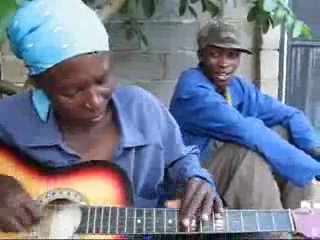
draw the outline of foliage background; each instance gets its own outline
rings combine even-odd
[[[82,0],[98,12],[104,21],[116,14],[125,19],[122,27],[126,29],[126,37],[130,39],[136,36],[146,45],[148,45],[148,40],[143,32],[142,23],[139,21],[141,17],[148,18],[152,18],[161,8],[164,2],[169,0]],[[250,6],[247,16],[249,22],[255,21],[258,27],[262,33],[267,33],[269,29],[278,26],[283,23],[287,31],[291,33],[293,37],[297,37],[301,35],[307,38],[311,38],[312,34],[310,28],[295,16],[288,4],[286,0],[246,0]],[[194,4],[201,4],[203,13],[209,13],[213,18],[219,16],[223,10],[226,3],[232,1],[235,6],[240,3],[236,0],[179,0],[179,5],[177,11],[181,17],[190,12],[195,18],[199,17]],[[4,39],[6,27],[10,18],[14,13],[19,5],[28,0],[0,0],[0,42]]]

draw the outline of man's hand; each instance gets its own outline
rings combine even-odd
[[[193,177],[188,180],[186,189],[182,199],[180,213],[180,220],[183,226],[186,230],[190,229],[195,230],[196,227],[194,223],[197,217],[201,217],[202,220],[206,221],[218,219],[222,219],[223,205],[221,200],[219,197],[213,190],[207,181],[197,177]]]
[[[19,182],[13,178],[9,176],[0,175],[0,230],[4,232],[20,232],[26,230],[27,227],[39,221],[40,217],[40,212],[34,201],[32,199],[23,189]]]

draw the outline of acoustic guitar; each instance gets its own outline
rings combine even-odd
[[[162,235],[169,236],[201,234],[242,233],[277,232],[300,233],[307,237],[320,238],[320,210],[307,208],[295,211],[287,210],[225,210],[223,221],[215,221],[203,222],[199,220],[197,231],[185,233],[180,230],[178,222],[178,210],[166,208],[134,208],[131,184],[124,171],[110,162],[102,161],[93,161],[85,162],[65,168],[49,168],[39,165],[36,160],[19,149],[0,144],[0,174],[15,177],[30,195],[41,204],[44,216],[38,225],[32,226],[27,233],[0,233],[0,239],[69,239],[73,238],[90,239],[125,239],[143,235],[158,236]]]

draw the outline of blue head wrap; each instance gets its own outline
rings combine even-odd
[[[95,12],[84,4],[81,0],[28,0],[18,9],[7,30],[7,34],[13,51],[17,57],[23,60],[28,70],[30,75],[34,75],[39,74],[59,63],[69,58],[82,54],[109,50],[109,41],[107,32],[104,26]],[[49,112],[49,100],[41,90],[35,89],[33,92],[32,101],[41,119],[46,120]]]

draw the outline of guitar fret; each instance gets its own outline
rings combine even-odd
[[[116,233],[120,232],[118,231],[119,219],[119,208],[116,208],[116,224],[115,233]]]
[[[243,214],[243,210],[240,210],[240,221],[241,231],[244,232],[245,232],[244,229],[244,221]]]
[[[146,210],[144,207],[143,212],[143,233],[147,232],[146,231]]]
[[[154,222],[154,211],[151,209],[145,209],[145,234],[148,234],[155,233]]]
[[[104,208],[100,207],[96,207],[95,212],[95,224],[94,222],[95,228],[95,234],[99,234],[101,231],[101,227],[102,209]]]
[[[88,234],[89,232],[90,223],[90,219],[91,207],[88,207],[87,223],[86,233]]]
[[[93,234],[97,233],[96,232],[96,222],[97,212],[97,208],[96,207],[92,208],[94,209],[94,213],[93,224]]]
[[[135,223],[136,223],[135,233],[138,234],[143,234],[145,230],[144,227],[144,209],[138,209],[140,208],[136,209],[136,219]]]
[[[164,224],[165,226],[164,217],[164,210],[162,209],[157,209],[155,210],[156,212],[156,223],[155,232],[158,233],[164,233]]]
[[[112,208],[110,207],[107,209],[109,210],[108,213],[108,229],[107,233],[111,233],[110,229],[111,225],[111,212]]]
[[[136,210],[138,209],[134,209],[134,219],[133,223],[134,221],[133,230],[134,235],[136,232]]]
[[[243,229],[242,226],[241,211],[237,210],[228,210],[228,219],[227,219],[229,227],[228,231],[234,233],[238,233],[242,232]],[[216,230],[218,230],[218,226],[216,226]],[[227,225],[226,223],[225,225]]]
[[[167,223],[166,216],[166,210],[164,210],[164,233],[167,233],[167,229],[166,224]]]
[[[243,222],[243,232],[257,232],[258,230],[257,215],[257,211],[255,210],[242,210]]]
[[[288,219],[288,223],[290,231],[290,232],[294,232],[295,230],[295,224],[293,223],[292,210],[290,209],[286,209],[288,210],[285,210],[287,214]]]
[[[126,208],[118,208],[118,224],[117,224],[118,226],[117,233],[121,234],[126,233]]]
[[[230,227],[229,228],[228,214],[228,210],[226,210],[225,213],[225,223],[226,231],[229,231]]]
[[[102,227],[101,229],[102,233],[107,234],[110,232],[109,221],[110,217],[109,213],[110,215],[110,207],[103,207],[102,217],[100,218],[102,218],[101,223]]]
[[[125,230],[124,230],[126,234],[127,232],[127,222],[128,214],[128,210],[129,209],[125,208]]]
[[[117,228],[118,230],[118,208],[116,207],[111,207],[110,210],[110,215],[109,213],[110,217],[109,221],[110,223],[110,228],[109,233],[112,234],[116,234],[118,233]]]
[[[174,209],[166,209],[164,210],[165,212],[166,220],[165,225],[166,233],[175,233],[177,228],[176,216],[176,212],[178,212]]]
[[[178,227],[179,229],[178,216],[178,212],[176,209],[175,214],[175,218],[176,230],[177,234],[179,230]]]
[[[135,209],[131,208],[128,208],[127,211],[127,220],[126,229],[126,233],[133,234],[135,233]]]
[[[215,227],[215,223],[214,214],[212,216],[212,231],[215,232],[216,231]],[[226,212],[227,214],[227,209]],[[227,222],[227,219],[226,220]]]
[[[292,211],[291,209],[288,209],[289,219],[290,224],[291,232],[295,232],[295,226],[293,218]]]
[[[272,229],[273,231],[276,230],[276,225],[274,216],[273,212],[271,212],[272,224]]]
[[[104,207],[101,207],[101,212],[100,227],[100,234],[104,233],[103,232],[103,228],[104,224],[103,226],[104,212]]]
[[[260,229],[262,232],[266,232],[273,231],[273,224],[271,214],[270,216],[271,211],[266,211],[266,210],[264,211],[259,211],[258,214],[260,222]]]
[[[257,227],[258,232],[262,231],[261,230],[259,217],[258,212],[257,210],[255,214],[256,215],[256,219]]]
[[[289,232],[293,230],[291,225],[291,221],[289,213],[291,213],[287,210],[280,210],[282,211],[278,211],[274,212],[274,216],[276,229],[278,231],[282,231]]]
[[[156,230],[156,208],[154,208],[153,211],[153,231],[155,234]]]

